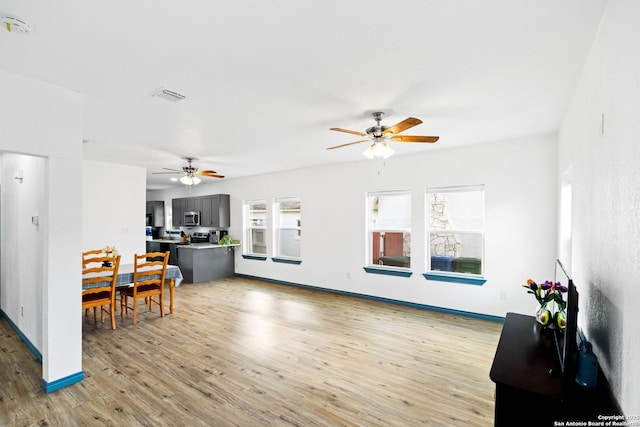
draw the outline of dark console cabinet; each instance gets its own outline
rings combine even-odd
[[[543,330],[537,323],[534,317],[508,312],[503,328],[490,373],[491,380],[496,384],[495,399],[495,426],[506,426],[525,425],[548,426],[560,425],[569,421],[599,422],[598,415],[612,415],[620,413],[611,396],[606,378],[599,372],[598,387],[590,389],[577,385],[573,379],[559,373],[560,363],[552,330]]]

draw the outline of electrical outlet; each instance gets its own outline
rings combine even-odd
[[[21,306],[21,316],[24,316],[24,306]]]
[[[502,300],[506,300],[508,299],[507,292],[503,290],[500,291],[500,296]]]
[[[349,279],[351,279],[351,273],[349,272],[346,273],[346,278]]]

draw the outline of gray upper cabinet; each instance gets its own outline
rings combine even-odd
[[[230,227],[230,196],[227,194],[218,194],[188,198],[172,199],[173,217],[173,226],[178,227],[183,226],[184,216],[184,212],[197,211],[201,212],[200,225],[204,227],[219,228],[226,228]]]
[[[227,194],[218,194],[206,196],[201,197],[202,207],[201,225],[206,227],[219,228],[226,228],[230,227],[230,196]]]
[[[202,212],[203,209],[202,204],[202,197],[192,197],[183,199],[181,200],[184,200],[184,212],[191,212],[193,211]]]
[[[154,227],[164,227],[164,201],[147,201],[146,205],[147,225]]]
[[[184,225],[185,200],[187,200],[183,198],[177,199],[172,199],[172,225],[175,229]]]
[[[213,215],[211,198],[215,196],[203,196],[201,199],[202,206],[201,215],[201,225],[207,227],[213,227]]]

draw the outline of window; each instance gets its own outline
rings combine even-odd
[[[476,283],[467,281],[464,277],[474,277],[478,278],[484,273],[484,186],[473,186],[471,187],[457,187],[427,190],[427,271],[443,273],[442,278],[437,275],[427,275],[429,279]],[[446,280],[447,274],[449,278],[457,276],[462,280]]]
[[[282,198],[275,200],[274,207],[275,218],[274,221],[276,225],[275,231],[275,256],[274,261],[289,262],[299,263],[295,261],[300,259],[301,253],[300,242],[301,244],[301,203],[299,198]]]
[[[258,201],[249,201],[244,203],[245,211],[245,239],[246,243],[245,252],[249,255],[266,255],[266,242],[265,237],[267,221],[266,218],[266,201],[262,200]]]
[[[368,228],[367,232],[368,244],[368,258],[367,263],[372,266],[387,268],[388,267],[409,269],[411,264],[411,196],[409,192],[379,192],[367,194]],[[371,270],[364,268],[369,272],[380,272],[378,268]]]

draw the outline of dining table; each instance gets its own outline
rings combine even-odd
[[[170,301],[169,308],[170,313],[174,313],[174,300],[175,288],[178,287],[183,280],[183,276],[179,267],[175,265],[167,265],[165,276],[165,280],[169,285],[169,297]],[[116,281],[116,289],[134,286],[133,285],[134,264],[119,264],[118,273]],[[87,285],[83,285],[83,290],[89,289],[95,287],[99,287],[105,285],[102,283],[92,283]],[[99,273],[90,273],[83,275],[83,279],[85,278],[99,276]]]

